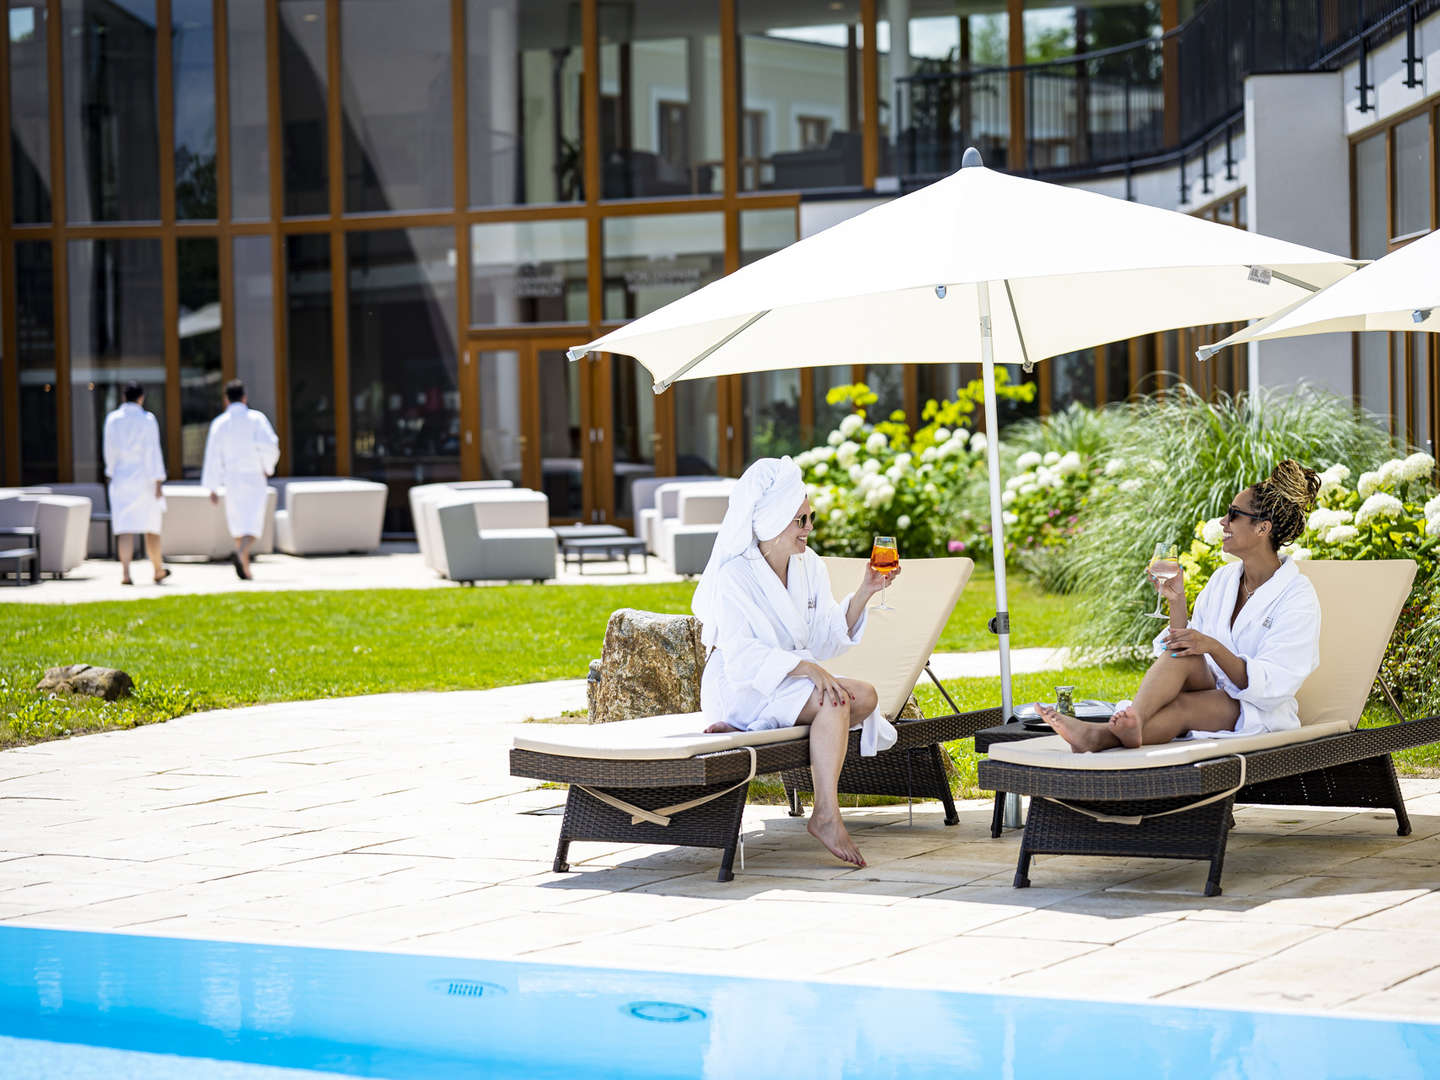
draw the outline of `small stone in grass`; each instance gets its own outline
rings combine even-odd
[[[48,668],[36,687],[39,691],[61,691],[99,697],[108,702],[131,694],[134,684],[130,676],[123,671],[84,664],[75,664],[67,666]]]

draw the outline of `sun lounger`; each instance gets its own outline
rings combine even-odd
[[[979,767],[980,787],[1032,796],[1014,881],[1016,888],[1028,886],[1030,861],[1036,854],[1079,854],[1202,860],[1211,863],[1204,894],[1217,896],[1234,803],[1393,808],[1400,836],[1411,831],[1390,755],[1393,751],[1440,741],[1440,717],[1412,720],[1378,728],[1356,729],[1399,613],[1409,593],[1416,567],[1411,560],[1387,561],[1304,561],[1299,564],[1318,592],[1322,613],[1320,664],[1298,693],[1301,727],[1297,730],[1249,736],[1180,740],[1160,745],[1076,755],[1058,736],[994,745]]]
[[[723,851],[718,880],[731,880],[749,780],[763,773],[789,774],[791,789],[808,785],[808,732],[804,727],[705,735],[702,713],[643,718],[600,725],[534,726],[515,738],[511,754],[511,775],[570,784],[554,865],[556,872],[568,870],[568,845],[577,840],[717,848]],[[876,686],[882,713],[894,720],[908,700],[974,567],[969,559],[907,560],[904,574],[889,591],[890,613],[871,611],[863,642],[827,666],[837,674],[864,679]],[[853,731],[839,790],[852,794],[883,794],[942,799],[948,825],[957,821],[939,743],[967,737],[1000,719],[999,708],[897,722],[897,745],[869,759],[859,756],[859,730]],[[827,564],[837,592],[853,587],[864,560],[828,559]]]

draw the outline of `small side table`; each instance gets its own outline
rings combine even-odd
[[[1012,722],[978,730],[973,738],[974,746],[977,753],[987,753],[991,746],[998,743],[1012,742],[1044,737],[1054,733],[1048,730],[1028,730],[1021,721]],[[997,791],[995,795],[991,829],[991,838],[998,838],[1002,832],[1006,792]]]

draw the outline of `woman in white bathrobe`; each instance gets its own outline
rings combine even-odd
[[[868,600],[885,584],[883,576],[867,568],[859,587],[839,604],[833,598],[825,565],[807,546],[815,522],[800,471],[789,457],[753,462],[732,490],[727,512],[692,604],[702,623],[702,641],[711,651],[703,676],[701,700],[709,731],[751,730],[808,724],[815,802],[807,830],[837,857],[858,866],[866,865],[841,819],[836,788],[852,725],[862,723],[862,751],[871,754],[894,743],[894,727],[878,712],[876,689],[864,682],[833,677],[820,664],[861,640]]]
[[[1247,735],[1298,728],[1300,722],[1296,699],[1299,688],[1317,666],[1321,613],[1314,589],[1289,558],[1281,559],[1277,549],[1300,536],[1320,485],[1317,473],[1290,460],[1281,461],[1269,478],[1236,494],[1224,518],[1223,551],[1237,559],[1216,571],[1197,597],[1193,614],[1187,615],[1183,572],[1155,586],[1169,604],[1170,624],[1155,640],[1156,661],[1144,677],[1132,703],[1122,705],[1106,725],[1082,722],[1042,707],[1043,717],[1079,752],[1164,743],[1179,737]]]
[[[144,408],[144,390],[140,383],[130,380],[123,389],[124,402],[106,416],[103,431],[103,449],[112,531],[117,539],[117,553],[122,569],[121,584],[132,585],[131,570],[135,535],[144,535],[147,556],[151,562],[156,584],[163,582],[172,572],[162,565],[161,529],[165,506],[162,490],[165,473],[156,417]]]
[[[200,485],[209,490],[211,503],[218,502],[218,491],[224,488],[227,525],[236,545],[231,561],[241,580],[251,580],[249,551],[255,540],[264,530],[269,492],[267,477],[273,474],[279,455],[278,438],[267,418],[258,411],[249,409],[244,384],[238,378],[226,384],[227,408],[212,423],[207,437]]]

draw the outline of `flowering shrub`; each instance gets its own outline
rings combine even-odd
[[[829,405],[851,402],[858,410],[845,416],[823,444],[795,457],[803,473],[818,523],[813,546],[823,554],[868,556],[875,534],[895,535],[905,556],[930,557],[959,552],[972,556],[977,527],[962,495],[984,481],[986,435],[967,430],[983,388],[977,379],[947,402],[928,401],[922,413],[924,425],[912,433],[901,412],[893,413],[889,419],[870,422],[865,409],[878,399],[864,384],[833,388],[826,397]],[[1028,399],[1034,392],[1032,384],[1017,387],[1006,384],[1003,371],[997,371],[997,389],[1002,397]]]
[[[1280,552],[1296,559],[1414,559],[1418,565],[1415,583],[1382,666],[1381,675],[1402,700],[1421,702],[1436,699],[1435,671],[1425,658],[1435,647],[1419,630],[1440,608],[1440,497],[1434,483],[1435,460],[1430,454],[1418,453],[1385,462],[1378,470],[1361,473],[1353,490],[1346,486],[1352,470],[1340,463],[1323,471],[1316,509],[1310,513],[1304,534]],[[1221,554],[1221,518],[1199,523],[1190,550],[1180,558],[1186,577],[1187,598],[1191,602],[1215,570],[1230,557]]]

